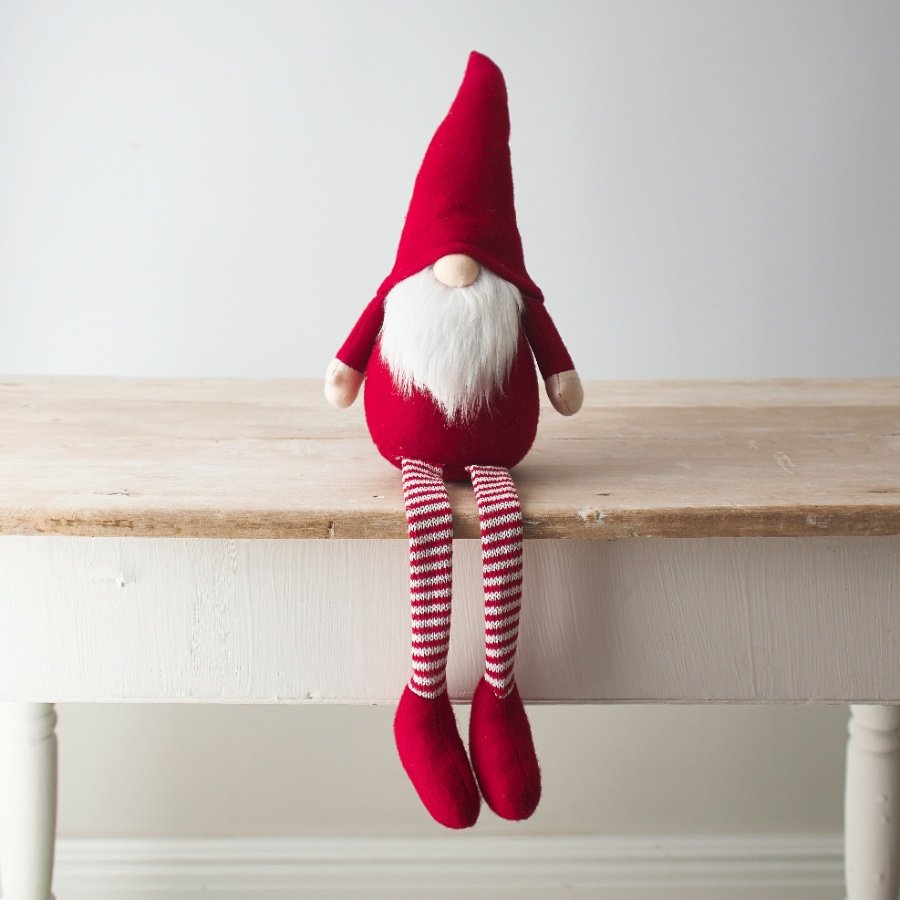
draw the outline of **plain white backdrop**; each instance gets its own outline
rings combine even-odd
[[[470,48],[491,54],[505,71],[510,94],[519,218],[528,262],[584,376],[596,378],[896,375],[900,312],[900,7],[894,2],[464,2],[445,4],[418,2],[33,2],[6,0],[0,6],[0,372],[318,376],[391,265],[419,159],[457,89]]]
[[[419,160],[458,85],[470,49],[490,54],[506,72],[511,101],[513,162],[526,259],[585,378],[645,378],[898,375],[900,304],[900,5],[894,2],[640,0],[636,2],[232,2],[0,0],[0,372],[318,377],[390,266]],[[388,709],[62,708],[62,835],[169,835],[415,832],[429,829],[394,757]],[[544,809],[526,829],[563,832],[836,831],[839,827],[844,712],[831,709],[635,708],[534,710],[548,789]],[[314,774],[338,759],[344,768],[340,792]]]

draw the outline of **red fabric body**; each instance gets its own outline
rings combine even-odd
[[[396,466],[403,456],[445,466],[445,478],[464,480],[464,466],[477,464],[513,467],[528,453],[536,432],[539,404],[534,362],[528,348],[529,342],[544,378],[573,368],[572,361],[543,303],[543,295],[526,270],[515,212],[509,145],[509,119],[506,86],[500,69],[488,58],[473,51],[456,98],[429,145],[417,177],[393,268],[337,353],[337,358],[353,369],[366,372],[365,409],[370,433],[381,454]],[[493,398],[491,405],[465,424],[447,422],[436,403],[423,391],[401,396],[375,345],[383,323],[385,297],[396,284],[451,253],[465,253],[519,288],[524,300],[523,332],[504,395]]]
[[[527,819],[535,810],[541,797],[540,771],[534,748],[530,725],[517,688],[504,698],[500,699],[483,678],[477,686],[472,702],[469,733],[469,746],[472,763],[481,793],[488,806],[500,817],[511,820]]]
[[[397,387],[377,344],[367,366],[364,393],[365,414],[370,433],[380,453],[390,462],[399,468],[401,458],[410,458],[444,467],[444,477],[449,480],[468,480],[465,467],[469,465],[491,465],[511,468],[521,461],[531,447],[536,434],[539,410],[538,386],[532,356],[524,333],[520,333],[519,343],[504,393],[493,398],[490,407],[485,406],[468,422],[449,422],[430,394],[415,389],[408,395],[403,395]]]

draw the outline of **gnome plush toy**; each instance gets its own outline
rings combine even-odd
[[[507,93],[502,73],[490,59],[473,51],[455,101],[433,137],[419,171],[393,267],[331,363],[326,376],[325,397],[340,409],[352,404],[365,378],[364,404],[368,429],[380,453],[401,471],[409,533],[412,622],[412,674],[395,714],[394,731],[401,762],[426,808],[437,821],[451,829],[472,826],[478,817],[481,797],[500,816],[515,821],[531,816],[540,799],[540,774],[530,727],[513,675],[522,591],[522,513],[510,469],[522,460],[535,438],[539,408],[535,358],[553,407],[565,416],[578,412],[584,395],[569,355],[545,307],[542,293],[526,271],[515,214],[510,156]],[[452,519],[446,480],[472,480],[480,520],[485,606],[485,673],[473,694],[469,733],[470,765],[445,687],[451,608]]]

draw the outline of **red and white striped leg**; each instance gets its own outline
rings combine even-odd
[[[514,689],[513,668],[517,646],[522,588],[522,515],[518,495],[510,473],[505,468],[486,466],[473,466],[468,469],[471,477],[480,518],[483,576],[485,599],[486,681],[500,699],[506,696]]]
[[[452,588],[452,515],[447,492],[440,467],[404,458],[402,462],[402,480],[410,540],[410,583],[412,626],[412,676],[408,687],[423,698],[433,699],[446,690],[446,665],[449,646]]]
[[[395,740],[402,764],[425,807],[438,822],[450,828],[469,828],[478,819],[480,796],[446,690],[446,668],[449,645],[452,583],[452,516],[441,468],[426,463],[403,459],[401,469],[410,539],[410,581],[412,616],[412,676],[401,698],[394,721]]]
[[[513,480],[506,469],[488,466],[473,466],[468,468],[473,484],[480,520],[485,601],[486,670],[474,693],[470,718],[470,751],[473,768],[484,800],[496,814],[506,819],[521,820],[531,816],[540,801],[541,779],[530,727],[513,675],[513,668],[517,646],[523,580],[522,557],[523,522],[519,499]]]

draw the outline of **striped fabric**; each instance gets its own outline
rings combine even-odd
[[[449,646],[452,597],[452,515],[441,467],[405,458],[401,467],[410,543],[410,584],[412,627],[412,674],[409,686],[413,692],[426,699],[434,699],[446,691],[446,669]],[[517,491],[507,469],[489,466],[472,466],[467,468],[473,484],[481,528],[483,580],[485,599],[485,680],[500,699],[507,696],[514,686],[513,667],[517,644],[522,586],[522,516]]]
[[[452,586],[452,515],[441,467],[403,458],[401,469],[410,543],[410,584],[412,623],[412,675],[409,686],[413,692],[426,699],[435,699],[446,690],[446,667],[449,644]]]
[[[480,521],[482,548],[483,581],[485,596],[486,681],[500,699],[506,696],[513,690],[513,666],[517,645],[523,576],[522,563],[522,513],[515,485],[507,469],[490,466],[472,466],[467,468],[472,480]]]

